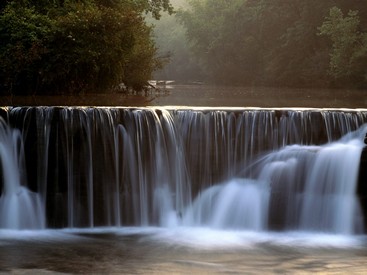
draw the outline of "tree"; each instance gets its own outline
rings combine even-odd
[[[352,86],[357,77],[361,83],[366,68],[364,59],[365,53],[365,36],[362,29],[367,27],[367,7],[362,0],[351,1],[343,0],[308,0],[235,0],[231,1],[221,0],[189,0],[191,7],[179,12],[179,16],[186,29],[187,36],[191,43],[191,47],[196,56],[204,65],[204,69],[214,82],[244,85],[287,86],[296,87],[327,87],[334,81],[328,73],[329,63],[329,47],[327,39],[318,35],[318,28],[333,5],[339,5],[346,9],[358,7],[364,16],[359,17],[358,38],[355,43],[352,36],[344,37],[354,48],[353,53],[348,59],[352,65],[349,79],[343,82],[344,86]],[[344,56],[347,52],[343,50]]]
[[[219,83],[233,83],[238,84],[244,81],[244,79],[251,79],[251,75],[253,71],[253,57],[251,50],[257,48],[256,41],[250,35],[246,37],[242,34],[247,31],[252,31],[250,25],[249,27],[245,24],[239,26],[241,17],[237,16],[242,12],[241,7],[245,4],[246,0],[235,0],[231,1],[221,0],[208,0],[200,1],[194,0],[189,2],[192,8],[179,11],[178,15],[180,20],[186,28],[186,33],[193,52],[206,73],[210,77],[212,81]],[[246,43],[248,47],[243,46]]]
[[[30,90],[36,89],[40,77],[41,61],[47,52],[47,41],[51,39],[52,34],[55,30],[55,22],[47,16],[37,13],[33,7],[21,7],[12,2],[4,10],[0,17],[0,61],[0,80],[2,92],[6,91],[23,90],[23,89]]]
[[[24,93],[40,93],[67,92],[76,93],[90,91],[105,91],[110,90],[122,83],[129,87],[139,90],[143,88],[153,71],[161,66],[161,62],[156,56],[156,49],[151,36],[151,27],[147,26],[144,19],[144,13],[151,12],[155,18],[159,18],[159,11],[172,11],[168,0],[157,0],[153,1],[143,0],[86,0],[82,1],[74,0],[45,0],[41,1],[29,0],[10,1],[0,14],[0,80],[1,90],[17,94]]]
[[[345,17],[340,8],[333,7],[323,23],[319,30],[319,35],[325,35],[330,38],[332,44],[330,52],[330,66],[329,73],[336,79],[347,79],[351,78],[358,79],[358,82],[367,81],[367,71],[366,67],[367,61],[367,33],[362,32],[359,30],[360,26],[360,20],[358,15],[358,11],[351,11],[351,9]]]

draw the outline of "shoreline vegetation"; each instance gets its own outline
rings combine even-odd
[[[0,96],[76,95],[85,97],[97,94],[121,94],[127,97],[138,95],[151,100],[162,93],[150,84],[151,79],[173,80],[177,83],[200,83],[233,87],[261,87],[357,89],[363,90],[367,88],[367,7],[362,1],[332,0],[319,1],[287,0],[232,0],[26,0],[7,0],[0,3]]]
[[[129,90],[141,90],[145,88],[147,81],[151,76],[152,72],[163,65],[163,61],[156,56],[156,47],[152,39],[152,27],[145,22],[145,16],[148,12],[154,19],[158,20],[161,12],[173,12],[168,0],[41,0],[9,0],[1,3],[0,10],[0,88],[3,94],[27,95],[42,94],[80,94],[89,91],[105,92],[119,88],[121,83]]]

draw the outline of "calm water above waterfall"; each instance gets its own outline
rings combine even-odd
[[[106,272],[157,272],[161,270],[176,272],[208,272],[214,270],[247,272],[256,268],[262,268],[264,272],[305,270],[310,272],[340,270],[358,272],[364,269],[363,259],[367,251],[365,247],[366,200],[364,182],[360,181],[360,161],[367,129],[367,111],[361,110],[207,109],[131,108],[25,107],[21,108],[5,108],[1,110],[0,153],[2,172],[0,207],[0,255],[8,260],[0,260],[0,271],[18,268],[46,269],[64,272],[77,272],[78,268],[76,263],[69,267],[57,262],[58,256],[72,262],[83,253],[80,259],[81,270]],[[99,259],[103,266],[95,270],[92,258],[98,258],[98,253],[87,251],[100,249],[105,258]],[[255,260],[259,256],[270,262],[268,268]],[[34,256],[24,262],[23,255],[27,251]],[[107,252],[107,246],[114,243],[112,252]],[[48,261],[40,263],[44,255],[49,255]],[[141,269],[136,269],[137,260],[141,259]],[[229,263],[228,252],[236,259]],[[140,251],[144,251],[144,259],[138,258]],[[329,257],[335,247],[339,252]],[[289,265],[279,266],[286,259]]]
[[[127,95],[122,93],[108,94],[103,93],[71,96],[59,96],[55,95],[47,96],[39,96],[35,95],[29,96],[0,96],[0,106],[61,106],[106,106],[137,106],[141,107],[150,106],[185,106],[238,107],[250,106],[266,108],[303,107],[307,108],[311,107],[318,108],[367,108],[366,90],[324,89],[301,89],[265,87],[235,87],[221,86],[199,85],[174,85],[166,87],[157,93],[153,91],[146,96],[142,95]]]

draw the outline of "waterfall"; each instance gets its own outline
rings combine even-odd
[[[345,234],[362,233],[365,214],[361,209],[357,189],[360,156],[364,147],[363,138],[366,132],[367,112],[346,110],[297,110],[235,109],[222,110],[202,109],[136,108],[40,107],[16,107],[4,110],[8,123],[2,122],[1,160],[3,167],[3,178],[0,209],[1,213],[0,228],[8,228],[9,215],[20,205],[19,200],[25,195],[17,195],[17,203],[9,208],[9,193],[16,194],[24,193],[29,197],[37,218],[41,219],[40,225],[10,226],[14,228],[54,227],[137,226],[199,226],[227,229],[265,231],[272,230],[297,230],[318,231]],[[21,149],[24,144],[24,157]]]
[[[188,209],[183,218],[183,224],[187,226],[203,226],[221,229],[242,229],[259,231],[266,229],[269,197],[269,189],[266,182],[255,181],[247,179],[233,179],[225,183],[210,187],[202,192],[194,202]]]
[[[348,234],[361,233],[363,229],[361,209],[356,195],[359,165],[363,145],[363,139],[367,129],[367,125],[340,140],[322,146],[298,145],[291,145],[270,153],[254,161],[251,168],[245,168],[242,174],[250,178],[232,179],[222,184],[213,186],[203,191],[189,208],[184,219],[184,224],[192,226],[207,226],[217,228],[257,230],[280,229],[292,229],[328,232]]]
[[[39,229],[44,228],[45,225],[41,202],[39,195],[29,190],[26,184],[25,179],[22,175],[24,172],[23,145],[19,130],[12,130],[7,126],[2,118],[0,118],[0,160],[2,168],[3,188],[0,200],[0,228],[11,229]]]

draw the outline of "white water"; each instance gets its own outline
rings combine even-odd
[[[332,232],[351,234],[356,232],[361,232],[362,226],[361,222],[362,218],[358,200],[356,198],[356,184],[358,179],[359,161],[361,153],[362,143],[362,138],[358,139],[353,139],[344,143],[335,143],[324,147],[318,153],[313,163],[310,168],[306,182],[301,213],[301,227],[305,229],[322,230],[328,229]]]
[[[188,209],[183,218],[183,224],[186,226],[202,226],[219,229],[241,229],[259,231],[266,229],[269,195],[269,187],[263,182],[246,179],[233,179],[228,182],[211,187],[203,191]]]
[[[206,227],[216,229],[228,229],[262,231],[270,229],[272,217],[268,215],[281,215],[283,221],[282,230],[292,229],[304,231],[324,232],[340,234],[357,234],[363,232],[363,218],[356,192],[361,151],[364,146],[362,141],[367,129],[365,126],[345,136],[339,141],[321,146],[288,146],[280,150],[266,155],[255,164],[259,172],[253,179],[245,178],[235,178],[221,184],[212,186],[200,192],[192,204],[187,207],[181,218],[181,213],[174,215],[174,210],[170,201],[170,193],[168,189],[159,191],[161,206],[160,213],[164,220],[160,226],[168,226],[177,225]],[[272,211],[271,206],[279,207],[276,211]],[[278,198],[282,200],[279,206]]]
[[[13,229],[42,229],[45,225],[43,209],[39,195],[29,190],[25,187],[25,177],[20,174],[25,169],[22,154],[22,142],[19,131],[10,129],[1,118],[0,120],[0,158],[2,166],[2,172],[4,184],[3,190],[0,199],[0,228]]]
[[[313,125],[313,113],[290,112],[285,114],[266,111],[246,111],[242,113],[184,111],[170,112],[166,110],[117,110],[64,108],[60,110],[59,117],[51,123],[52,117],[59,114],[52,109],[38,111],[49,115],[37,118],[37,124],[46,126],[37,132],[37,138],[44,142],[44,152],[53,142],[58,142],[55,152],[43,153],[39,155],[37,171],[47,166],[40,180],[45,186],[39,186],[40,195],[29,191],[25,180],[21,146],[22,141],[18,130],[11,130],[3,123],[1,155],[3,165],[4,183],[1,200],[1,228],[44,228],[45,201],[49,203],[48,211],[56,221],[62,221],[55,226],[82,227],[136,225],[141,226],[159,226],[174,229],[183,227],[210,228],[217,230],[234,230],[260,232],[279,230],[322,232],[351,235],[361,233],[363,220],[356,191],[358,170],[363,138],[367,130],[365,125],[355,132],[349,132],[362,122],[346,115],[328,120],[326,113],[322,125]],[[317,130],[327,128],[327,137],[332,140],[335,132],[347,134],[339,140],[320,146],[300,144],[312,144],[312,140],[318,138]],[[51,171],[58,182],[48,182],[48,175]],[[55,134],[51,128],[52,123],[60,123]],[[38,122],[48,116],[47,123]],[[50,188],[58,194],[48,194]],[[62,198],[53,205],[55,197]],[[259,157],[266,150],[271,151]]]

